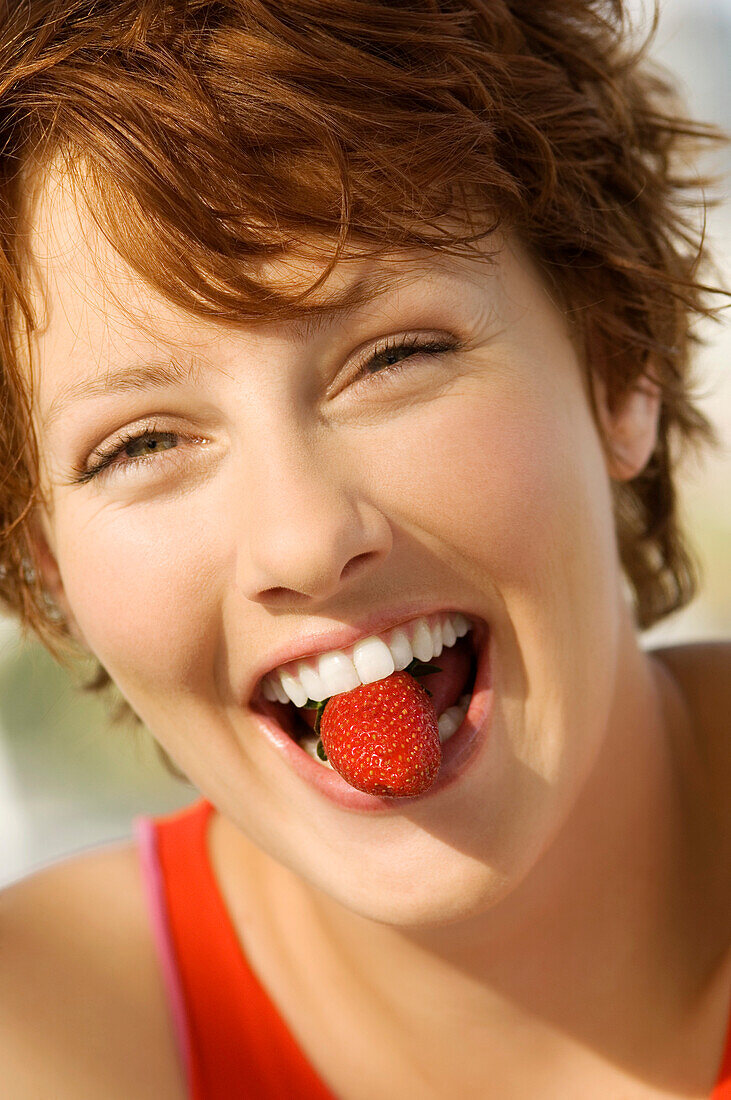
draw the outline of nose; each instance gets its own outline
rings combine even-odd
[[[245,493],[248,503],[237,559],[237,586],[249,600],[282,609],[326,601],[388,557],[394,539],[387,518],[373,505],[350,472],[350,465],[338,460],[337,455],[324,455],[319,449],[305,446],[300,440],[270,442],[265,461],[256,473],[249,466]]]

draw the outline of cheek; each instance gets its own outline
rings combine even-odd
[[[615,644],[619,626],[618,577],[610,490],[599,441],[581,392],[565,386],[554,394],[547,386],[535,395],[511,388],[509,393],[450,404],[431,408],[421,424],[422,439],[439,439],[439,447],[422,446],[418,463],[405,442],[399,458],[403,484],[419,487],[403,491],[399,499],[404,528],[440,557],[457,578],[488,598],[499,666],[499,704],[505,765],[518,756],[529,766],[526,775],[540,774],[549,780],[585,773],[599,740],[611,702]],[[536,802],[526,787],[525,807]]]
[[[419,526],[425,538],[433,536],[455,556],[462,556],[460,569],[479,568],[503,594],[512,589],[541,585],[556,570],[607,566],[612,555],[613,531],[610,495],[600,445],[580,390],[542,388],[537,392],[513,379],[509,387],[495,387],[488,397],[478,391],[445,396],[424,411],[417,426],[422,445],[414,446],[414,432],[394,433],[387,449],[390,467],[382,479],[399,497],[392,505],[411,529]]]
[[[206,662],[201,659],[207,647],[214,645],[212,601],[206,598],[212,591],[211,538],[204,539],[202,525],[192,527],[181,504],[147,515],[139,508],[98,517],[84,527],[89,537],[79,537],[78,528],[60,533],[59,550],[66,593],[79,626],[91,650],[114,677],[123,691],[129,682],[169,691],[195,682],[206,670]]]

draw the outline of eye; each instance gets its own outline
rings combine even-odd
[[[368,360],[359,368],[353,383],[358,387],[364,383],[371,384],[371,378],[379,382],[391,381],[394,376],[407,369],[409,360],[421,356],[435,356],[458,350],[461,345],[457,338],[445,333],[438,336],[414,335],[387,338],[377,344]]]
[[[160,461],[159,455],[178,447],[179,433],[161,430],[153,423],[132,432],[127,432],[96,453],[97,459],[92,466],[74,469],[72,481],[76,484],[85,484],[100,476],[124,473],[144,463]],[[461,343],[455,336],[446,333],[438,335],[412,335],[386,338],[376,345],[367,361],[358,369],[352,384],[357,387],[390,381],[407,368],[409,359],[424,356],[436,356],[460,349]]]
[[[86,483],[104,473],[122,472],[142,462],[157,461],[156,456],[164,451],[178,447],[179,433],[158,430],[154,424],[137,431],[126,433],[97,453],[99,458],[91,467],[75,470],[74,483]],[[122,461],[116,462],[116,458],[120,458],[126,453],[127,457]]]

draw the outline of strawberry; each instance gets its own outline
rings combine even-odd
[[[332,766],[350,785],[369,794],[403,797],[421,794],[430,788],[437,776],[441,761],[441,751],[436,712],[428,693],[407,671],[400,671],[380,680],[331,697],[319,716],[319,731],[323,747]]]

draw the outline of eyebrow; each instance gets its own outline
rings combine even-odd
[[[201,369],[199,365],[185,365],[174,359],[164,363],[145,363],[116,368],[97,378],[84,380],[62,387],[56,394],[42,420],[45,432],[74,404],[80,401],[110,394],[166,388],[175,385],[179,386],[193,381]]]
[[[346,319],[361,308],[369,301],[383,298],[396,287],[408,285],[409,278],[418,279],[431,270],[429,263],[413,261],[399,270],[383,267],[378,270],[364,273],[338,296],[334,296],[319,306],[313,306],[309,312],[285,322],[296,340],[305,342],[317,334],[328,329],[337,321]]]
[[[63,386],[55,395],[42,419],[43,428],[46,433],[72,405],[92,398],[134,391],[143,391],[181,386],[195,382],[204,368],[199,362],[185,364],[173,358],[168,361],[129,365],[108,370],[104,375],[91,379],[86,379]],[[370,300],[382,298],[397,285],[406,285],[408,276],[414,279],[422,277],[429,269],[428,264],[413,262],[399,271],[389,270],[365,273],[339,295],[313,308],[308,314],[282,322],[290,329],[295,340],[303,343],[350,316]]]

